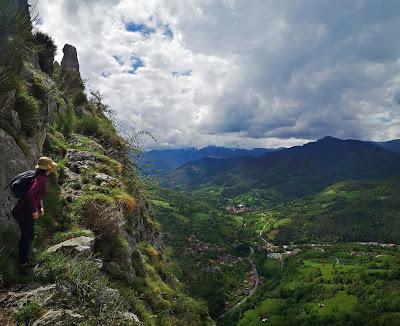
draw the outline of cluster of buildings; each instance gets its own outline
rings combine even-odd
[[[244,260],[244,258],[235,256],[229,254],[221,247],[217,245],[203,242],[198,239],[195,235],[190,235],[188,238],[189,247],[185,249],[184,254],[186,256],[201,256],[212,253],[217,258],[209,259],[206,267],[210,272],[216,272],[221,271],[221,266],[226,266],[233,267],[237,263]]]
[[[201,255],[212,252],[214,253],[221,254],[225,252],[225,250],[221,247],[217,245],[203,242],[198,239],[195,235],[190,235],[187,239],[189,244],[188,248],[185,249],[184,254],[186,256],[190,256]]]
[[[371,242],[357,242],[357,244],[364,245],[379,247],[386,248],[397,248],[400,246],[398,245],[393,243],[385,244],[387,243]]]
[[[244,204],[238,204],[240,205],[236,205],[230,206],[232,205],[226,206],[226,211],[231,214],[239,214],[246,213],[251,211],[251,208]]]

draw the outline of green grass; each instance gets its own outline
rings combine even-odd
[[[392,313],[400,311],[400,305],[396,299],[400,294],[399,273],[400,253],[395,250],[349,244],[337,244],[325,248],[325,252],[312,249],[303,248],[301,253],[296,256],[286,259],[283,269],[265,269],[272,264],[270,258],[264,260],[260,258],[259,262],[265,265],[264,268],[259,267],[260,274],[265,276],[267,281],[257,293],[248,307],[243,309],[238,325],[265,325],[259,320],[263,317],[269,317],[268,325],[312,325],[316,324],[341,325],[368,324],[374,325],[379,324],[377,320],[394,320]],[[231,325],[227,321],[223,321],[221,325]],[[335,259],[339,257],[339,264]],[[250,307],[255,304],[256,308]]]

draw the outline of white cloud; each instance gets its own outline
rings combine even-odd
[[[42,19],[41,29],[53,36],[60,50],[66,42],[77,47],[83,77],[89,80],[89,86],[102,90],[107,102],[118,112],[119,117],[138,129],[149,131],[159,140],[157,145],[146,139],[145,146],[201,146],[210,144],[232,146],[285,146],[297,144],[326,135],[342,137],[381,140],[400,137],[400,46],[396,36],[400,26],[399,1],[372,2],[358,1],[319,1],[315,0],[289,1],[256,0],[252,1],[226,0],[170,0],[114,1],[42,0],[39,4],[39,12]],[[130,27],[134,32],[125,30],[128,23],[135,24]]]

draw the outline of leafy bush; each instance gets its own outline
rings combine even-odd
[[[29,94],[25,86],[20,86],[17,91],[16,97],[15,108],[19,116],[21,123],[22,130],[28,138],[29,137],[33,136],[36,132],[38,128],[39,124],[39,104],[38,100]]]
[[[76,93],[73,98],[73,102],[74,106],[78,106],[86,103],[87,101],[87,97],[84,91],[80,91]]]
[[[46,99],[46,94],[49,90],[44,81],[42,77],[38,74],[34,74],[33,79],[33,86],[32,93],[35,98],[42,99],[42,100]]]
[[[76,116],[73,110],[69,109],[67,111],[58,113],[53,125],[56,130],[60,132],[66,137],[67,137],[76,130],[78,121]]]
[[[63,159],[67,151],[68,145],[63,135],[59,132],[53,129],[52,127],[47,133],[44,145],[44,151],[47,155],[52,157],[54,159],[59,160]]]
[[[53,73],[53,67],[54,59],[57,49],[56,45],[51,37],[43,32],[37,31],[33,36],[33,42],[35,45],[39,60],[39,64],[42,70],[43,71],[51,76]]]
[[[16,314],[16,318],[19,325],[31,325],[33,321],[34,321],[39,317],[41,309],[39,305],[37,303],[33,302],[28,302],[30,303],[27,303],[18,310]]]
[[[100,131],[100,124],[98,118],[94,116],[83,116],[80,122],[81,126],[81,130],[85,135],[94,136],[98,136]]]
[[[1,46],[0,57],[0,93],[10,90],[15,88],[16,84],[20,78],[20,74],[23,64],[23,60],[27,55],[26,44],[30,36],[31,30],[31,25],[29,16],[26,11],[19,9],[14,0],[2,0],[0,8],[0,42]]]

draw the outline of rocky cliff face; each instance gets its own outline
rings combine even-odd
[[[55,84],[50,78],[40,71],[36,56],[31,55],[30,61],[25,63],[23,74],[23,79],[28,91],[32,91],[34,84],[34,80],[39,78],[44,85],[42,98],[37,100],[38,106],[37,119],[32,127],[32,132],[27,135],[23,130],[19,111],[21,103],[15,100],[18,98],[17,90],[13,90],[4,94],[0,94],[0,151],[2,154],[0,157],[0,184],[7,185],[12,177],[28,169],[32,169],[37,159],[41,156],[46,135],[46,130],[49,119],[49,114],[65,106],[65,101],[56,99]],[[15,203],[8,190],[2,186],[0,189],[0,227],[3,227],[10,222],[10,211]]]

